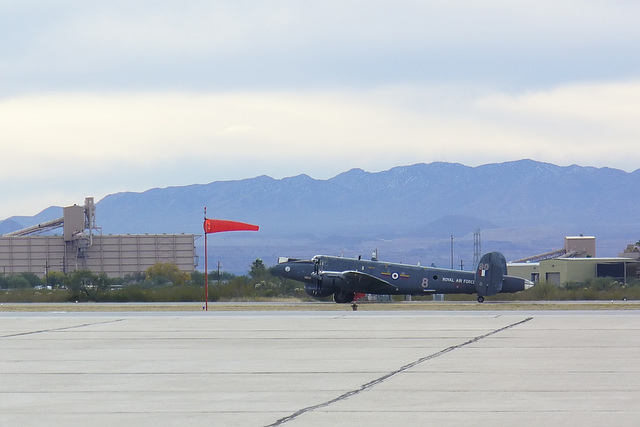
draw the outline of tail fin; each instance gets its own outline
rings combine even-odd
[[[480,296],[489,296],[497,294],[502,290],[503,278],[507,270],[505,257],[497,251],[484,254],[477,267],[475,275],[475,286],[479,297]]]

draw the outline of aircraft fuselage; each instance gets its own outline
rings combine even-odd
[[[358,293],[401,295],[452,294],[458,293],[465,294],[479,293],[476,284],[477,272],[471,272],[369,260],[356,259],[328,256],[316,256],[309,260],[286,260],[276,265],[276,273],[281,276],[305,283],[305,290],[310,296],[321,297],[336,294],[336,301],[340,300],[339,294],[348,296],[340,299],[349,299],[349,294]],[[500,292],[517,292],[526,289],[530,282],[523,279],[504,275],[502,279],[502,287]]]

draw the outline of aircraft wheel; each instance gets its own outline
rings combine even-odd
[[[480,303],[484,302],[484,297],[482,296],[478,296],[477,299],[478,302]]]
[[[334,295],[334,301],[337,303],[350,303],[354,300],[355,296],[355,292],[336,292]]]

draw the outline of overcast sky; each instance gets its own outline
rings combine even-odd
[[[0,174],[0,219],[15,215],[32,215],[51,205],[82,204],[86,196],[102,197],[117,192],[249,178],[265,174],[277,178],[303,174],[322,180],[355,167],[374,172],[402,165],[437,161],[458,162],[470,166],[528,158],[563,165],[611,167],[631,172],[640,167],[640,1],[491,1],[349,0],[310,2],[296,0],[268,1],[58,1],[0,0],[0,140],[2,144]]]

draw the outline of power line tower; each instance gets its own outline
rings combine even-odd
[[[482,255],[481,244],[481,236],[480,229],[477,229],[474,233],[474,259],[473,263],[474,267],[475,268],[478,264]]]

